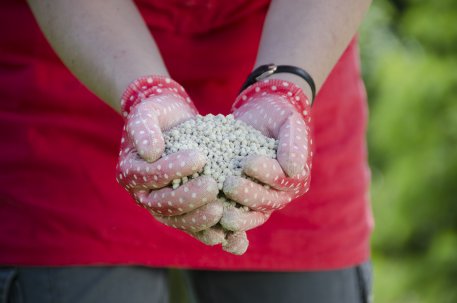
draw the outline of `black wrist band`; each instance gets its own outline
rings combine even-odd
[[[316,90],[314,81],[310,75],[303,69],[295,66],[285,65],[281,65],[269,64],[267,65],[263,65],[258,67],[250,74],[241,88],[240,92],[247,88],[247,87],[276,73],[289,73],[294,74],[304,79],[310,87],[312,92],[311,105],[315,98],[315,90]]]

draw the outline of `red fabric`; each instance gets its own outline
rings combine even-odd
[[[312,110],[314,125],[315,151],[310,192],[274,214],[266,224],[249,232],[250,248],[242,257],[225,253],[217,247],[207,247],[183,233],[158,223],[145,211],[136,205],[125,190],[116,183],[115,170],[123,119],[83,87],[61,63],[45,41],[25,3],[11,0],[1,2],[0,15],[1,34],[0,59],[0,264],[41,265],[134,264],[220,269],[301,270],[341,268],[364,261],[369,257],[369,238],[372,222],[368,201],[369,172],[366,159],[365,132],[367,114],[364,90],[360,75],[357,47],[353,41],[332,72],[318,96]],[[267,5],[261,1],[208,1],[200,1],[150,1],[138,4],[161,50],[172,77],[184,86],[202,114],[213,113],[227,114],[246,75],[252,69]]]

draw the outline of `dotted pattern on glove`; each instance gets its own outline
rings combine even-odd
[[[183,87],[178,83],[169,77],[158,75],[153,75],[149,76],[143,76],[133,81],[126,89],[121,98],[121,114],[125,119],[135,106],[142,101],[152,96],[170,93],[178,94],[187,104],[187,105],[193,109],[195,114],[197,114],[197,109]]]
[[[311,175],[312,151],[310,104],[309,100],[300,88],[291,82],[277,79],[266,79],[250,86],[237,97],[233,107],[235,118],[240,119],[258,129],[265,135],[279,139],[277,160],[261,156],[252,156],[245,163],[243,173],[261,182],[264,186],[247,179],[239,177],[231,177],[224,185],[224,192],[227,197],[243,205],[248,206],[251,210],[263,212],[268,216],[273,210],[282,208],[293,199],[302,195],[308,191]],[[253,213],[252,217],[259,217],[258,214]]]

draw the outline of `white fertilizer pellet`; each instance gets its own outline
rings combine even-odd
[[[176,126],[164,133],[165,147],[164,156],[178,151],[190,149],[197,149],[206,155],[207,162],[203,170],[202,174],[211,176],[217,181],[219,189],[222,189],[223,183],[226,177],[232,175],[238,176],[242,175],[242,167],[244,159],[249,155],[257,154],[267,156],[271,158],[276,158],[276,152],[278,143],[275,139],[266,137],[259,131],[241,121],[234,119],[233,115],[224,116],[220,115],[215,116],[213,115],[202,116],[198,115],[195,119],[188,120]],[[172,184],[174,189],[182,183],[187,183],[188,177],[174,180]],[[196,173],[194,177],[199,176]]]
[[[259,131],[239,120],[235,120],[233,116],[213,115],[202,116],[198,115],[194,119],[188,120],[176,126],[164,133],[165,149],[163,156],[183,150],[195,149],[201,151],[206,157],[207,161],[201,173],[195,173],[189,178],[195,178],[201,174],[211,176],[217,181],[220,192],[218,198],[224,202],[223,218],[217,225],[205,231],[200,232],[200,239],[209,245],[221,243],[224,250],[236,254],[243,254],[247,248],[248,242],[245,233],[234,234],[228,229],[234,224],[224,224],[224,214],[232,213],[234,208],[242,212],[250,212],[249,208],[227,199],[222,193],[223,183],[227,176],[241,176],[244,160],[250,155],[262,155],[272,158],[276,158],[276,152],[278,144],[277,140],[265,136]],[[174,189],[187,182],[189,177],[182,178],[173,180],[172,185]],[[225,241],[231,237],[241,237],[240,245],[233,246],[230,241]],[[221,231],[223,239],[216,237]]]

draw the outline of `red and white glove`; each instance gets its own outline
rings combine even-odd
[[[239,94],[234,104],[233,111],[235,118],[243,121],[260,131],[266,136],[276,138],[279,142],[277,153],[277,160],[263,156],[255,155],[248,158],[243,168],[244,174],[260,182],[237,176],[228,176],[224,183],[223,191],[228,198],[250,208],[248,212],[238,208],[226,209],[220,223],[227,229],[235,231],[249,230],[262,224],[267,220],[273,211],[282,208],[291,201],[307,192],[309,188],[312,157],[310,131],[310,101],[299,87],[291,82],[274,79],[267,79],[252,85]]]
[[[223,208],[223,203],[217,199],[218,190],[217,183],[214,179],[208,176],[199,176],[174,190],[168,185],[175,179],[190,176],[202,170],[206,162],[205,156],[196,150],[185,150],[162,157],[165,145],[162,132],[196,115],[197,111],[184,89],[181,85],[169,78],[161,76],[142,77],[130,84],[122,97],[121,104],[122,112],[125,122],[121,142],[121,149],[117,166],[117,180],[132,196],[138,204],[147,209],[156,219],[165,224],[185,231],[193,235],[214,225],[221,219]]]

